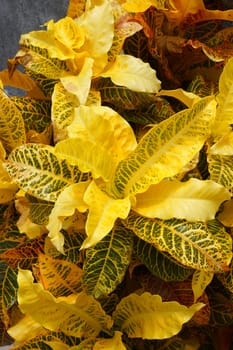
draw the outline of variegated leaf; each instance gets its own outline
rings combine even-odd
[[[69,3],[67,11],[67,16],[68,16],[74,19],[80,16],[81,16],[85,9],[86,0],[69,0]]]
[[[18,302],[20,308],[23,313],[28,314],[36,321],[49,330],[58,331],[62,331],[67,335],[79,337],[86,337],[97,336],[102,329],[108,331],[112,325],[112,320],[103,310],[100,305],[92,296],[88,296],[84,293],[73,295],[66,297],[54,298],[50,292],[44,290],[41,285],[37,283],[33,283],[33,278],[32,273],[28,270],[19,270],[18,275],[18,282],[19,286],[18,293]]]
[[[157,339],[162,339],[169,338],[179,333],[184,323],[188,322],[192,318],[194,314],[202,308],[205,305],[201,303],[194,304],[189,308],[174,301],[168,302],[163,302],[161,297],[158,295],[153,295],[147,292],[141,295],[131,294],[121,300],[113,314],[113,317],[115,324],[121,331],[126,333],[130,338]]]
[[[67,296],[71,294],[75,294],[81,291],[81,283],[82,269],[73,263],[67,261],[56,259],[44,254],[39,254],[38,261],[39,277],[40,281],[43,286],[45,290],[47,290],[51,293],[56,297],[63,296]]]
[[[193,270],[184,266],[180,264],[170,256],[170,255],[160,251],[151,244],[148,243],[141,239],[137,239],[135,247],[137,256],[145,265],[152,274],[160,278],[165,281],[180,281],[184,280],[189,277]]]
[[[67,161],[55,155],[52,147],[36,144],[27,144],[18,148],[13,151],[8,159],[4,164],[5,168],[14,181],[26,192],[38,198],[49,201],[55,201],[62,190],[66,187],[72,184],[80,181],[84,181],[88,179],[88,174],[81,173],[79,169],[75,166],[70,165]]]
[[[223,273],[217,275],[217,277],[221,282],[226,289],[232,293],[233,293],[233,259],[229,267],[229,271],[227,271]]]
[[[113,338],[107,339],[102,338],[97,340],[93,348],[93,350],[127,350],[126,346],[123,344],[122,339],[122,333],[118,331],[115,331]]]
[[[129,12],[142,12],[146,11],[149,7],[153,6],[159,10],[167,8],[166,7],[166,1],[164,0],[144,0],[143,2],[139,0],[126,0],[125,2],[124,0],[123,7]]]
[[[16,147],[20,146],[26,142],[26,138],[24,121],[21,113],[18,109],[15,104],[4,92],[0,87],[0,139],[6,151],[9,152]]]
[[[125,229],[122,225],[116,224],[111,232],[93,247],[86,250],[86,256],[83,268],[84,272],[83,278],[83,282],[86,292],[91,294],[98,299],[98,298],[112,293],[123,278],[130,262],[133,245],[133,233]]]
[[[32,222],[39,225],[45,225],[48,223],[48,219],[52,209],[53,209],[54,205],[54,203],[53,202],[45,201],[29,195],[26,195],[29,205],[29,216]]]
[[[192,280],[192,288],[194,296],[194,302],[195,302],[201,297],[204,292],[206,288],[211,282],[214,276],[214,274],[213,272],[205,271],[200,271],[196,270],[193,275]]]
[[[176,114],[152,128],[141,140],[136,149],[125,159],[120,162],[116,171],[112,186],[112,191],[116,196],[121,197],[146,191],[151,184],[155,184],[161,181],[162,179],[176,175],[195,155],[202,147],[211,130],[215,115],[215,109],[216,103],[212,97],[207,97],[196,103],[193,108],[182,111]]]
[[[209,154],[208,157],[210,179],[222,185],[228,189],[231,189],[233,185],[233,156],[231,155],[227,155]]]
[[[212,220],[206,223],[202,222],[189,222],[185,220],[177,219],[166,220],[152,219],[148,219],[138,215],[131,213],[124,222],[126,226],[134,232],[138,237],[151,244],[155,245],[157,249],[168,253],[176,260],[187,267],[212,272],[224,271],[230,263],[232,256],[232,240],[230,235],[225,231],[224,227],[216,220]]]

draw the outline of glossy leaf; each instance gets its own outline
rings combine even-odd
[[[148,63],[145,63],[141,60],[130,55],[118,55],[113,63],[106,72],[100,74],[103,77],[110,77],[114,84],[124,86],[134,91],[138,91],[151,93],[155,93],[159,91],[161,82],[156,76],[156,72],[152,69]]]
[[[151,244],[148,243],[141,239],[137,239],[135,249],[136,249],[136,253],[141,262],[143,262],[148,269],[153,275],[158,277],[165,281],[180,281],[184,280],[189,277],[192,272],[192,269],[187,268],[183,266],[173,259],[170,255],[160,251]]]
[[[115,199],[111,197],[105,192],[98,187],[94,180],[92,181],[88,187],[84,195],[83,200],[87,204],[88,208],[88,216],[86,224],[86,231],[87,237],[83,243],[81,248],[86,249],[94,245],[103,239],[112,229],[117,218],[125,219],[129,213],[131,204],[129,198],[127,197],[123,199]]]
[[[154,219],[148,219],[138,215],[131,213],[124,222],[126,226],[134,232],[138,237],[151,244],[155,245],[156,248],[160,250],[168,253],[176,260],[185,266],[200,270],[212,272],[222,271],[227,268],[231,260],[232,240],[230,236],[219,222],[215,220],[210,221],[206,223],[200,222],[190,222],[179,219],[164,220]]]
[[[77,167],[69,165],[69,163],[55,155],[52,147],[49,147],[38,144],[26,144],[26,145],[15,149],[10,156],[4,165],[9,174],[20,187],[26,192],[40,199],[51,201],[56,201],[59,194],[64,188],[75,182],[83,181],[87,180],[88,176],[89,175],[81,173]]]
[[[131,294],[121,300],[113,314],[113,318],[119,329],[127,334],[131,338],[135,338],[140,337],[144,339],[163,339],[171,337],[179,333],[184,323],[188,322],[192,318],[194,314],[202,308],[205,305],[201,303],[194,304],[189,308],[176,302],[163,302],[161,297],[158,295],[153,295],[149,293],[144,293],[141,295]]]
[[[201,297],[204,292],[206,288],[211,282],[214,276],[213,272],[200,271],[196,270],[193,275],[192,282],[192,287],[194,295],[194,302],[195,302]]]
[[[222,185],[228,189],[232,188],[233,182],[233,170],[232,166],[233,162],[233,156],[231,155],[227,155],[209,154],[208,159],[209,167],[210,179],[213,181]]]
[[[192,178],[185,182],[163,180],[158,184],[150,186],[146,192],[136,195],[136,205],[134,208],[135,211],[144,216],[153,218],[154,217],[162,219],[170,219],[174,217],[184,219],[191,221],[204,221],[214,219],[217,211],[221,203],[230,199],[230,193],[223,187],[213,181],[209,180],[202,181],[197,179]]]
[[[116,170],[113,187],[113,191],[117,196],[122,197],[130,194],[134,194],[146,191],[150,185],[160,182],[162,179],[176,175],[195,155],[202,147],[206,139],[210,133],[211,128],[215,115],[215,107],[216,103],[211,97],[207,97],[196,103],[193,108],[182,111],[153,127],[141,140],[136,149],[125,159],[120,162]]]
[[[13,101],[6,95],[2,89],[0,89],[0,139],[3,145],[7,152],[9,152],[15,148],[25,143],[26,142],[25,127],[23,118],[21,113],[18,109]]]
[[[52,258],[47,255],[43,254],[39,254],[38,261],[39,277],[40,281],[44,288],[44,289],[49,291],[52,295],[56,297],[63,296],[67,296],[71,294],[75,294],[81,291],[81,282],[82,270],[78,266],[73,263],[66,261]]]
[[[35,320],[47,329],[55,331],[62,330],[67,335],[82,337],[97,336],[101,330],[106,330],[110,328],[112,324],[111,318],[105,314],[100,305],[92,296],[88,296],[82,293],[69,297],[55,298],[48,291],[44,291],[41,285],[37,283],[33,283],[33,276],[29,270],[19,270],[18,277],[19,290],[18,291],[18,300],[21,311],[30,315]]]
[[[107,295],[113,292],[117,286],[121,282],[124,277],[130,261],[133,247],[133,236],[131,232],[127,230],[122,226],[116,224],[111,232],[93,247],[86,250],[86,257],[83,268],[84,272],[83,278],[83,282],[86,292],[91,294],[96,298]]]

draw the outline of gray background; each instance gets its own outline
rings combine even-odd
[[[65,16],[68,6],[69,0],[0,0],[0,70],[7,68],[7,59],[14,57],[19,48],[18,41],[19,43],[20,34],[26,33],[33,30],[38,30],[44,23],[50,19],[57,20]]]

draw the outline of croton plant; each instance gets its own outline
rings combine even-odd
[[[70,0],[66,16],[55,22],[52,18],[39,30],[20,35],[19,52],[8,61],[8,68],[0,72],[0,302],[0,345],[11,344],[14,349],[75,350],[144,350],[161,350],[232,349],[233,317],[233,272],[232,253],[233,202],[231,198],[233,183],[233,9],[225,10],[221,1],[183,0]],[[17,93],[8,95],[9,86],[16,88]]]

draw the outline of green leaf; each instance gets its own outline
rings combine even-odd
[[[154,219],[148,219],[138,215],[131,213],[123,223],[130,229],[141,239],[151,244],[155,245],[155,247],[163,252],[167,252],[176,260],[185,266],[199,270],[214,272],[222,271],[228,267],[232,257],[232,240],[230,235],[225,231],[224,227],[216,220],[212,220],[206,223],[202,222],[189,222],[185,220],[177,219],[164,220]]]
[[[14,150],[4,164],[4,166],[14,181],[26,192],[40,199],[50,201],[55,201],[64,188],[76,182],[88,180],[88,174],[81,173],[77,167],[71,165],[65,160],[54,154],[52,147],[36,144],[27,144]]]
[[[54,206],[54,203],[52,202],[47,201],[31,196],[27,194],[26,197],[28,199],[29,203],[30,213],[29,211],[29,216],[33,223],[40,225],[45,225],[48,223],[48,219],[51,212]]]
[[[93,297],[82,292],[76,295],[72,295],[68,297],[54,298],[50,292],[44,290],[41,285],[37,283],[33,283],[33,278],[32,273],[28,270],[19,270],[18,275],[18,282],[19,286],[18,295],[18,300],[19,306],[22,312],[28,314],[36,321],[49,330],[58,331],[62,330],[67,335],[79,337],[84,337],[97,336],[101,330],[106,331],[113,325],[110,316],[106,315],[101,306]]]
[[[131,232],[125,229],[122,225],[116,224],[111,232],[93,247],[86,250],[86,256],[83,268],[84,271],[83,282],[86,292],[91,294],[96,298],[107,295],[114,291],[117,286],[123,279],[130,262],[133,245],[133,236]]]
[[[23,118],[21,113],[18,109],[15,104],[4,92],[0,87],[0,140],[2,141],[3,145],[7,152],[9,152],[16,147],[20,146],[26,142],[25,127]]]
[[[216,327],[228,326],[233,324],[233,301],[224,295],[218,292],[214,291],[209,297],[211,310],[210,321],[211,325]]]
[[[17,273],[3,262],[0,259],[0,320],[4,323],[7,328],[9,324],[8,314],[7,313],[8,309],[12,306],[15,301],[16,303],[17,291]]]
[[[210,179],[222,185],[228,189],[231,189],[233,185],[233,156],[231,155],[230,155],[209,154],[208,157]]]
[[[193,316],[195,312],[200,310],[205,305],[200,303],[192,305],[190,308],[173,301],[169,302],[163,302],[161,297],[158,295],[153,295],[146,292],[141,295],[131,294],[121,300],[113,314],[113,317],[115,324],[121,331],[126,333],[130,338],[157,339],[163,339],[171,337],[177,334],[181,329],[183,324],[189,321]]]
[[[140,261],[142,261],[151,273],[165,281],[183,281],[189,277],[193,270],[185,267],[179,263],[175,260],[168,254],[160,252],[157,248],[141,239],[137,239],[135,247],[137,256],[139,257]]]
[[[116,170],[112,185],[112,191],[116,196],[121,197],[146,191],[151,184],[155,184],[161,181],[162,179],[176,175],[195,155],[202,147],[207,137],[209,136],[211,127],[215,116],[215,107],[216,103],[212,97],[207,97],[196,103],[193,108],[182,111],[176,114],[152,128],[141,140],[136,149],[125,159],[120,162]]]

